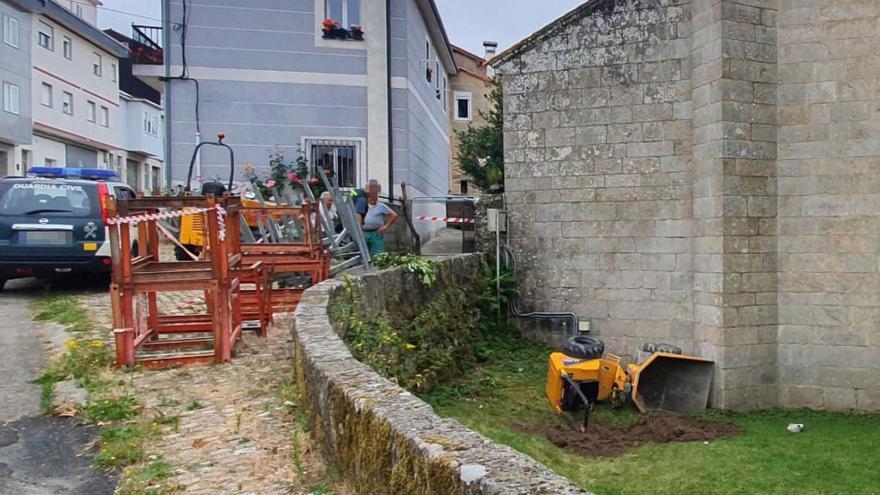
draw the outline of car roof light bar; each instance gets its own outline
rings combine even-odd
[[[117,172],[110,170],[85,168],[63,167],[33,167],[28,170],[28,175],[46,178],[72,178],[92,180],[108,180],[118,178]]]

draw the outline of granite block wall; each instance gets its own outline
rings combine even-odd
[[[778,406],[880,411],[880,275],[878,271],[880,204],[878,113],[880,59],[876,53],[880,4],[866,0],[591,0],[499,56],[494,62],[505,92],[506,201],[511,220],[511,243],[519,258],[523,307],[572,311],[592,321],[594,331],[613,352],[631,356],[644,341],[668,341],[717,363],[711,401],[715,407],[747,409]]]
[[[878,270],[880,247],[880,117],[877,111],[880,100],[880,53],[876,48],[880,38],[880,9],[874,1],[784,1],[778,18],[779,40],[779,225],[779,388],[781,402],[789,406],[837,409],[880,410],[880,274]]]
[[[596,12],[566,26],[502,68],[505,99],[506,200],[510,214],[512,247],[519,259],[523,309],[573,311],[592,320],[609,347],[617,352],[633,350],[647,340],[669,340],[693,352],[690,237],[692,232],[690,49],[687,1],[655,2],[594,2]]]

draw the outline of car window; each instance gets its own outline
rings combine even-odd
[[[135,194],[133,190],[119,186],[115,186],[115,197],[118,199],[131,199],[135,197]]]
[[[0,183],[0,215],[7,216],[17,216],[40,215],[64,217],[86,217],[99,215],[96,186],[91,184],[70,184],[54,182],[32,182],[18,181]]]

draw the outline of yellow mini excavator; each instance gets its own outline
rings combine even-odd
[[[624,369],[618,356],[606,354],[603,342],[586,334],[568,338],[563,351],[550,354],[546,390],[546,397],[559,414],[584,408],[584,418],[580,428],[583,433],[587,431],[590,410],[594,402],[610,400],[613,406],[619,406],[632,401],[642,413],[649,411],[664,411],[682,414],[691,414],[706,408],[713,371],[713,361],[681,354],[679,347],[666,344],[645,344],[640,354],[644,359],[637,364],[630,364]]]

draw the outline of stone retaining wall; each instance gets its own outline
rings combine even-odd
[[[529,457],[506,446],[497,444],[453,420],[439,417],[428,404],[381,376],[353,357],[335,329],[327,308],[341,295],[346,284],[338,280],[329,280],[306,291],[295,313],[292,331],[295,342],[295,357],[297,380],[312,422],[312,435],[328,460],[336,464],[357,492],[364,494],[547,494],[586,494],[583,490]],[[438,281],[431,289],[420,286],[414,277],[398,268],[367,274],[353,279],[369,314],[427,304],[432,296],[451,286],[468,287],[480,271],[478,255],[462,255],[440,261]]]

